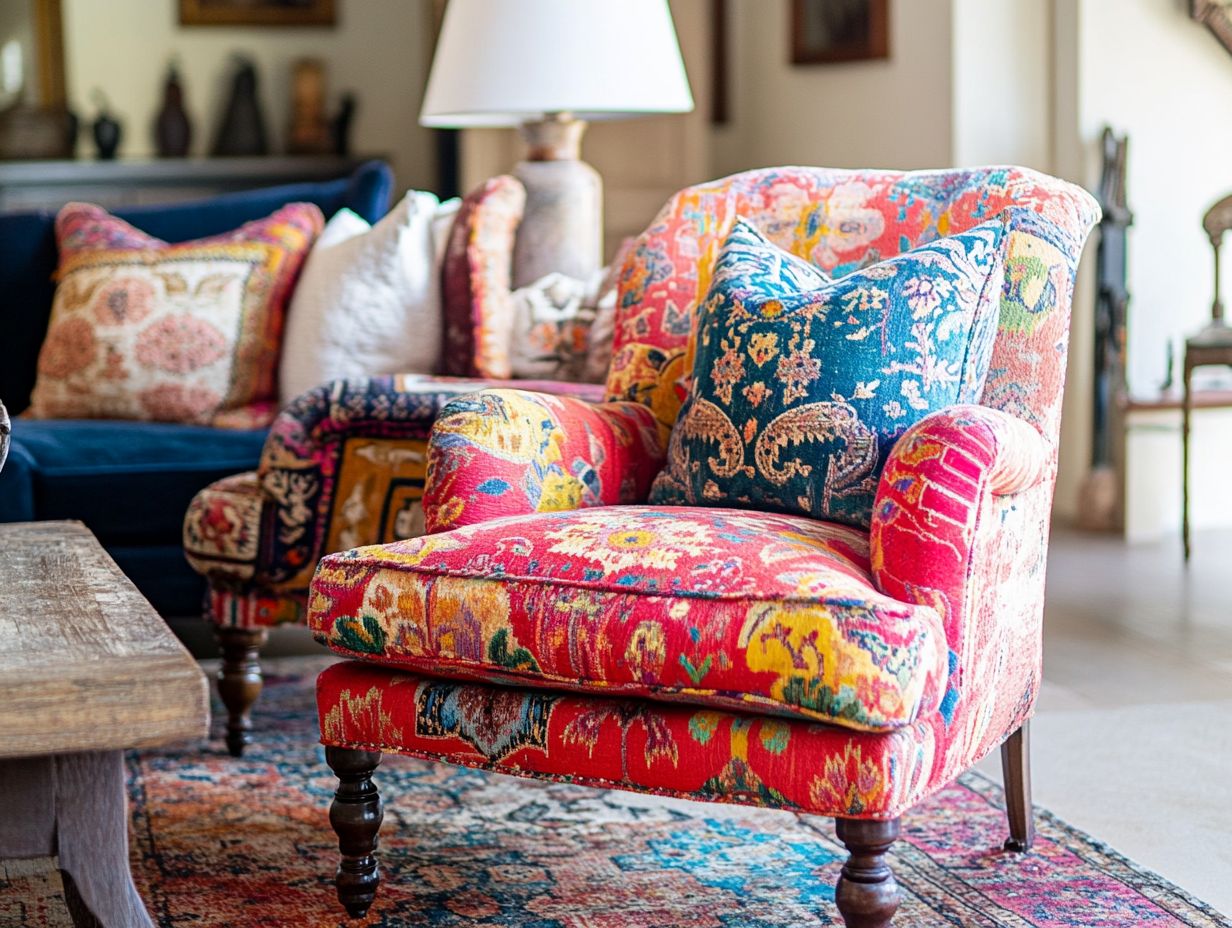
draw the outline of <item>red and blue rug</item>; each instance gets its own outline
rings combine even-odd
[[[337,849],[325,814],[335,785],[316,740],[311,681],[321,661],[275,661],[260,705],[260,739],[243,760],[232,760],[219,746],[134,754],[129,758],[134,877],[156,923],[165,928],[268,928],[272,926],[499,926],[507,928],[777,928],[841,924],[833,907],[833,888],[843,856],[828,820],[788,813],[695,804],[526,780],[387,756],[376,776],[386,807],[380,852],[384,881],[367,921],[347,922],[332,892]],[[973,774],[910,814],[892,862],[905,899],[894,924],[905,927],[1010,926],[1017,928],[1215,928],[1232,922],[1093,839],[1041,811],[1037,848],[1026,857],[1001,852],[1006,827],[999,788]]]

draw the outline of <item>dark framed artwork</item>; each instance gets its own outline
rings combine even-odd
[[[179,0],[180,25],[261,26],[334,26],[336,21],[335,0]]]
[[[815,64],[884,59],[889,58],[889,0],[792,0],[791,49],[792,64]]]

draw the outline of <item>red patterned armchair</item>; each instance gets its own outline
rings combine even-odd
[[[1002,745],[1013,850],[1032,842],[1025,731],[1039,688],[1044,574],[1073,280],[1081,249],[1098,212],[1093,198],[1074,186],[1016,167],[904,174],[785,168],[750,172],[685,190],[672,199],[636,244],[621,274],[616,347],[604,404],[503,388],[467,395],[446,405],[429,439],[425,536],[325,557],[312,584],[308,622],[321,641],[354,660],[330,666],[317,683],[321,734],[339,785],[330,817],[340,838],[339,896],[352,916],[367,912],[379,880],[374,850],[382,813],[372,775],[384,751],[517,774],[703,800],[779,807],[833,817],[850,854],[836,890],[837,906],[847,926],[888,926],[899,898],[885,855],[899,833],[899,816]],[[778,245],[839,275],[995,216],[1018,205],[1009,229],[997,334],[981,404],[945,408],[916,423],[895,445],[878,482],[870,532],[797,516],[724,508],[647,506],[645,502],[688,383],[691,325],[720,244],[739,213]]]

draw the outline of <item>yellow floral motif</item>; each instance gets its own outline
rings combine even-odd
[[[666,641],[664,631],[659,623],[651,621],[642,621],[635,629],[626,648],[625,659],[634,674],[644,680],[656,680],[661,678],[663,667],[666,661]]]
[[[469,414],[457,417],[458,426],[452,417],[441,417],[434,427],[440,432],[455,432],[465,438],[469,444],[499,459],[521,464],[537,463],[543,467],[561,460],[560,436],[552,435],[544,442],[542,397],[532,401],[522,396],[518,391],[493,389],[481,394],[491,405],[484,416]]]
[[[552,471],[544,476],[541,487],[541,492],[536,511],[543,512],[566,511],[580,508],[584,486],[580,480],[568,474]]]
[[[750,671],[775,673],[777,679],[770,686],[770,696],[784,703],[806,707],[818,711],[843,715],[853,727],[861,727],[862,719],[850,716],[854,710],[864,710],[857,698],[863,680],[878,679],[889,685],[878,690],[879,704],[868,707],[887,717],[908,717],[921,696],[922,681],[911,680],[905,690],[891,672],[876,666],[870,653],[845,637],[828,608],[822,605],[785,603],[758,603],[748,610],[738,641]]]
[[[350,740],[358,732],[362,733],[365,740],[373,740],[387,744],[401,744],[402,734],[401,729],[393,725],[391,714],[385,711],[382,704],[384,689],[374,686],[361,696],[353,693],[349,688],[342,690],[337,701],[330,709],[322,723],[322,734],[328,739],[343,742]]]
[[[823,772],[815,777],[810,787],[810,802],[814,808],[841,811],[856,815],[868,808],[884,808],[888,803],[885,797],[887,789],[886,775],[874,758],[864,758],[859,743],[848,742],[841,757],[837,754],[827,757]]]

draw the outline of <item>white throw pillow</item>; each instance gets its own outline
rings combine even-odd
[[[308,257],[291,300],[286,324],[280,369],[280,390],[283,403],[324,382],[340,378],[396,373],[432,373],[437,366],[441,344],[440,259],[458,203],[455,199],[441,204],[432,193],[410,191],[388,214],[373,226],[346,208],[329,220]]]

